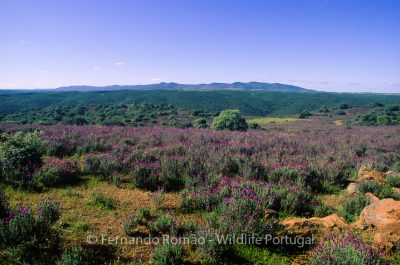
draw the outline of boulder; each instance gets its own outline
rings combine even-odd
[[[371,170],[364,166],[362,166],[359,171],[358,174],[357,182],[368,180],[373,180],[379,183],[385,182],[384,181],[386,177],[385,173],[376,171],[375,170]]]
[[[350,183],[347,188],[348,193],[350,194],[354,194],[358,193],[358,187],[356,183]]]
[[[341,231],[348,228],[348,226],[337,214],[333,214],[322,218],[317,217],[307,218],[297,218],[299,217],[288,218],[284,220],[279,223],[284,229],[285,231],[289,232],[298,236],[306,236],[312,234],[321,233],[325,233],[329,231],[334,230]]]
[[[376,201],[372,202],[369,206],[365,207],[361,213],[359,220],[354,224],[357,228],[365,230],[366,229],[371,230],[374,234],[373,242],[375,245],[387,247],[392,248],[395,242],[400,242],[400,201],[396,201],[392,199],[383,199]]]
[[[371,202],[371,203],[379,201],[379,198],[377,197],[373,194],[368,192],[368,193],[365,194],[365,198],[369,199]]]

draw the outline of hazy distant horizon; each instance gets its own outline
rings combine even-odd
[[[302,1],[287,0],[277,1],[181,0],[113,1],[92,0],[84,1],[72,0],[48,1],[0,0],[1,15],[0,22],[0,89],[48,89],[66,86],[98,86],[152,84],[162,82],[173,82],[185,84],[248,82],[252,81],[295,85],[308,89],[331,92],[355,92],[400,93],[400,15],[400,1],[392,0],[377,1],[371,0],[364,1],[324,0]]]

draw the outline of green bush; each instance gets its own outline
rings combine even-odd
[[[50,199],[44,199],[46,200],[42,200],[39,206],[37,216],[38,214],[38,222],[43,226],[48,226],[46,227],[53,225],[59,218],[61,214],[60,211],[60,204],[57,202]]]
[[[132,172],[130,176],[134,185],[138,188],[144,189],[152,191],[157,190],[159,186],[159,179],[157,170],[150,166],[142,166],[137,168]]]
[[[78,180],[77,168],[74,162],[70,160],[64,160],[56,158],[47,159],[44,164],[42,168],[35,174],[34,179],[37,184],[47,187],[52,187],[71,184]]]
[[[213,122],[212,124],[212,128],[216,130],[222,130],[227,129],[233,131],[245,131],[248,129],[248,125],[245,119],[241,117],[240,111],[237,109],[228,109],[223,111],[218,115],[220,116],[215,117]]]
[[[393,187],[400,187],[400,175],[398,176],[389,176],[385,179],[386,183]]]
[[[370,200],[365,198],[363,194],[359,194],[354,197],[349,198],[343,202],[343,212],[342,214],[346,221],[351,222],[357,220],[361,212],[364,208],[370,204]]]
[[[194,127],[199,128],[208,128],[207,121],[206,119],[196,119],[193,124],[194,124]]]
[[[392,187],[391,186],[386,184],[386,185],[383,186],[380,191],[377,195],[380,199],[389,198],[395,199],[396,200],[400,200],[400,194],[394,191]]]
[[[328,265],[343,265],[347,264],[358,265],[384,265],[389,264],[384,258],[380,256],[381,253],[366,243],[359,237],[352,233],[348,233],[337,236],[332,234],[328,237],[324,237],[320,243],[311,251],[310,261],[311,265],[319,265],[323,264]]]
[[[303,110],[299,115],[298,117],[302,119],[304,119],[312,115],[308,110]]]
[[[362,181],[362,182],[358,184],[358,189],[361,193],[365,193],[364,194],[368,192],[374,194],[374,195],[378,195],[381,192],[382,188],[377,182],[373,181]]]
[[[3,195],[1,199],[5,201],[0,204],[7,206],[3,207],[7,210],[6,216],[2,215],[0,222],[0,246],[16,247],[23,246],[28,247],[28,249],[38,246],[51,240],[53,234],[51,229],[53,224],[57,221],[60,215],[58,203],[49,199],[43,200],[38,207],[38,211],[37,218],[35,218],[29,205],[25,206],[19,204],[13,209],[8,208],[8,203],[5,197]]]
[[[325,217],[335,213],[335,209],[331,207],[327,206],[323,204],[321,204],[314,207],[314,216],[319,217]]]
[[[263,209],[260,201],[253,189],[244,187],[244,189],[237,189],[233,190],[231,197],[224,200],[221,206],[221,218],[219,228],[223,234],[261,234],[265,225],[262,220],[263,213]]]
[[[146,208],[139,208],[136,212],[133,213],[125,220],[124,225],[124,230],[125,234],[129,235],[133,235],[135,230],[138,225],[145,225],[150,219],[151,218],[150,209]]]
[[[183,260],[184,254],[180,246],[179,245],[169,244],[164,244],[156,247],[153,251],[151,259],[152,260],[152,264],[157,265],[178,265],[183,263]]]
[[[38,132],[26,133],[17,132],[15,134],[3,136],[5,140],[0,145],[0,162],[1,172],[0,176],[4,178],[12,184],[21,187],[27,187],[31,181],[34,173],[42,165],[42,143]]]
[[[167,214],[163,214],[163,215],[158,216],[149,226],[151,234],[156,235],[164,234],[168,233],[175,234],[177,229],[177,225],[173,217]]]
[[[185,182],[185,177],[186,167],[182,162],[177,159],[166,158],[162,158],[161,163],[161,171],[159,175],[160,187],[167,191],[177,191],[181,190],[184,186]]]
[[[104,194],[97,190],[91,194],[91,198],[89,202],[89,205],[93,205],[95,206],[103,209],[110,210],[116,209],[117,205],[117,203],[115,199],[114,198],[105,196]]]
[[[67,250],[64,251],[61,256],[61,260],[56,264],[58,265],[83,265],[84,263],[84,252],[82,248],[83,247],[75,247],[75,248]]]
[[[24,208],[21,204],[13,211],[13,215],[14,214],[8,223],[8,233],[7,237],[9,242],[14,245],[17,245],[24,242],[28,243],[32,243],[36,240],[35,233],[35,220],[31,210],[28,206]]]

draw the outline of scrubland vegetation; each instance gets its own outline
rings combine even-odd
[[[17,109],[3,114],[0,130],[0,253],[5,264],[183,264],[288,264],[299,261],[309,264],[400,264],[398,246],[383,250],[373,246],[370,238],[350,229],[330,232],[314,231],[317,237],[314,244],[299,247],[288,244],[221,244],[218,240],[221,235],[264,235],[297,237],[284,224],[285,220],[321,220],[326,217],[340,219],[346,226],[358,220],[362,211],[376,200],[389,198],[400,201],[400,151],[399,106],[380,103],[358,106],[341,100],[333,105],[326,104],[290,109],[291,117],[245,117],[240,114],[268,113],[273,110],[260,109],[253,111],[239,104],[237,109],[220,110],[213,107],[188,109],[167,104],[180,92],[171,92],[164,104],[137,103],[104,104],[95,99],[96,104],[83,106],[79,104],[80,93],[71,94],[71,105],[41,103],[40,109]],[[144,237],[161,238],[168,236],[206,239],[204,244],[117,244],[107,244],[98,240],[103,237]],[[380,172],[392,172],[382,181],[371,179],[356,180],[361,167]],[[193,93],[197,96],[225,93],[235,102],[236,92],[214,92],[210,94]],[[357,191],[346,194],[349,184],[357,185]],[[130,94],[134,91],[116,91],[109,95]],[[375,96],[388,102],[394,99]],[[323,95],[310,93],[311,97],[323,97]],[[43,94],[51,99],[57,94]],[[4,94],[13,98],[19,94]],[[144,97],[154,95],[149,91]],[[301,236],[311,235],[309,231]]]
[[[338,206],[323,200],[326,195],[340,193],[355,176],[358,169],[362,164],[381,171],[400,171],[400,145],[398,126],[378,127],[354,126],[350,128],[327,123],[309,121],[277,124],[273,124],[261,130],[234,131],[242,129],[220,121],[227,117],[240,124],[244,121],[232,111],[224,113],[210,125],[217,130],[192,128],[150,127],[43,125],[1,125],[0,147],[1,184],[4,191],[1,195],[1,253],[5,260],[19,264],[26,262],[43,262],[47,259],[63,264],[138,263],[169,264],[194,263],[252,263],[255,256],[264,264],[289,264],[292,258],[309,250],[291,246],[225,245],[216,243],[216,236],[224,234],[284,234],[277,222],[291,216],[309,217],[316,216],[321,217],[337,213],[349,222],[355,221],[363,208],[370,202],[361,195],[348,197]],[[368,244],[352,235],[350,240],[337,235],[324,240],[304,259],[313,264],[321,264],[321,260],[329,259],[331,264],[386,264],[388,257],[370,248]],[[129,236],[146,235],[157,237],[167,234],[172,236],[199,235],[209,239],[206,244],[197,246],[167,244],[155,246],[109,246],[97,243],[92,246],[85,241],[89,234],[114,236]],[[368,182],[359,186],[362,193],[373,192],[383,198],[397,198],[395,194],[387,192],[387,187]],[[394,176],[387,179],[388,186],[399,186],[398,176]],[[340,254],[328,257],[323,253],[332,251]],[[267,210],[277,214],[264,215]],[[345,247],[339,241],[347,242]]]

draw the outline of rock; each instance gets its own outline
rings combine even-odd
[[[347,188],[348,193],[350,194],[354,194],[358,193],[358,187],[356,183],[350,183]]]
[[[382,199],[384,200],[379,200],[372,203],[368,206],[364,208],[360,215],[359,220],[355,224],[356,227],[360,229],[371,229],[374,233],[373,243],[381,247],[393,247],[394,243],[400,241],[400,201],[396,201],[392,199]]]
[[[362,166],[359,171],[358,174],[357,182],[368,180],[373,180],[379,183],[385,182],[384,181],[386,176],[385,173],[380,172],[373,170],[371,170],[364,166]]]
[[[371,203],[379,201],[379,198],[377,197],[373,194],[368,192],[368,193],[365,194],[365,197],[371,201]]]
[[[394,192],[400,195],[400,188],[394,187],[392,188]]]
[[[295,217],[286,219],[280,222],[280,225],[287,231],[293,234],[300,236],[306,236],[311,234],[315,234],[320,232],[324,233],[333,230],[337,230],[341,231],[349,227],[337,214],[333,214],[322,218],[315,217],[309,218],[301,218]]]
[[[400,174],[400,173],[398,173],[393,171],[389,171],[385,173],[386,178],[387,177],[392,176],[399,176]]]

